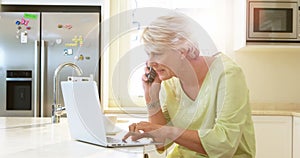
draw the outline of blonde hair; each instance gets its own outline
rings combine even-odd
[[[159,52],[166,49],[171,49],[176,50],[182,52],[187,52],[187,55],[191,58],[195,58],[199,55],[199,51],[197,41],[193,38],[191,30],[189,25],[190,23],[188,17],[182,15],[177,13],[175,14],[173,13],[172,15],[164,16],[159,17],[155,20],[148,26],[145,29],[142,35],[142,39],[144,43],[145,51],[149,53],[154,52]]]

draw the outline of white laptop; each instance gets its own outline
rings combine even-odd
[[[153,143],[150,139],[146,139],[146,141],[133,141],[125,142],[120,139],[113,138],[107,136],[106,132],[105,121],[104,122],[105,117],[101,109],[98,91],[97,84],[89,78],[71,78],[67,79],[70,81],[62,81],[61,84],[62,92],[66,109],[68,122],[71,136],[73,139],[106,147],[115,147],[136,146],[140,146],[149,144]]]

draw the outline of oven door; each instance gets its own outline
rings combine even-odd
[[[253,40],[280,40],[297,39],[297,20],[298,8],[297,3],[284,3],[262,2],[250,2],[249,10],[248,35],[248,39]]]

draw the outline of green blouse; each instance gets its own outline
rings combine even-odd
[[[198,97],[194,100],[190,99],[185,93],[182,88],[178,78],[174,77],[168,80],[162,82],[162,89],[160,95],[162,109],[165,117],[169,122],[170,125],[184,129],[197,130],[202,144],[208,156],[195,152],[177,144],[173,150],[167,157],[172,158],[184,157],[191,158],[195,157],[230,158],[250,158],[255,157],[255,140],[254,129],[251,114],[251,109],[249,103],[249,92],[246,84],[244,75],[240,67],[236,64],[228,57],[223,54],[219,54],[211,65],[199,92]]]

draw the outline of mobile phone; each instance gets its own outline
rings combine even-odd
[[[147,79],[148,77],[148,82],[151,83],[153,82],[156,76],[156,74],[155,70],[151,67],[146,67],[149,68],[147,69],[151,71],[147,74],[146,75]]]

